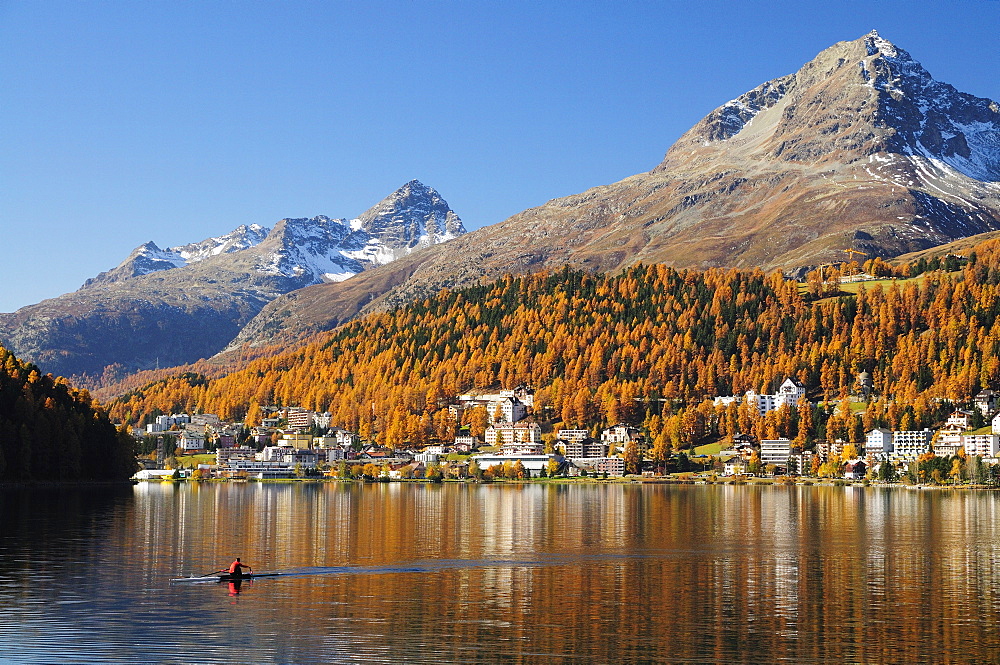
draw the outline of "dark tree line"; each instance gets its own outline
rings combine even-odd
[[[64,379],[42,374],[36,366],[21,361],[0,346],[0,481],[44,481],[125,480],[135,471],[135,453],[132,438],[113,425],[105,411],[92,400],[88,392],[76,390]]]

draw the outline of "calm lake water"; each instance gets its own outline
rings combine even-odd
[[[146,484],[122,489],[0,490],[0,660],[19,662],[330,662],[831,663],[1000,662],[1000,493],[833,487],[561,485],[485,486],[394,484],[190,484]],[[256,569],[295,573],[245,584],[236,596],[226,584],[170,584],[169,579],[214,571],[240,555]]]

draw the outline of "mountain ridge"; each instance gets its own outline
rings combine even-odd
[[[218,353],[265,304],[279,295],[313,284],[342,280],[410,253],[413,249],[458,237],[465,232],[462,222],[435,190],[415,180],[405,184],[355,220],[318,216],[310,218],[285,218],[270,229],[256,225],[243,225],[225,235],[162,250],[153,241],[141,245],[116,267],[87,281],[79,290],[0,316],[0,338],[9,349],[55,373],[67,375],[98,374],[115,364],[125,371],[191,362]]]
[[[471,232],[451,243],[415,253],[391,265],[358,276],[352,284],[315,286],[277,299],[262,311],[227,348],[286,340],[342,323],[353,316],[398,305],[449,287],[496,277],[505,272],[521,273],[566,265],[594,271],[619,270],[638,263],[663,263],[675,267],[757,267],[790,271],[842,260],[847,248],[886,258],[1000,228],[1000,105],[937,81],[905,51],[873,31],[858,39],[833,44],[793,73],[772,79],[716,108],[682,135],[652,170],[531,208],[497,224]]]

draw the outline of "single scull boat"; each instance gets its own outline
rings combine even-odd
[[[215,582],[244,581],[267,577],[274,577],[283,575],[283,573],[273,572],[267,573],[256,573],[241,575],[232,575],[228,573],[222,574],[215,574],[198,577],[192,577],[171,579],[170,582],[175,583],[200,582]]]

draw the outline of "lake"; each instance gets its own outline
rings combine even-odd
[[[589,484],[516,485],[145,483],[132,488],[0,489],[0,660],[19,662],[152,662],[667,663],[1000,662],[1000,571],[998,565],[1000,493],[899,488]],[[216,571],[238,556],[259,571],[281,571],[290,575],[244,582],[238,593],[226,584],[171,584],[170,579]]]

